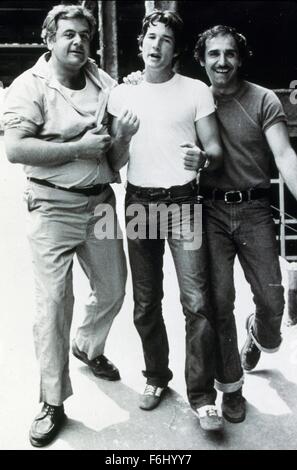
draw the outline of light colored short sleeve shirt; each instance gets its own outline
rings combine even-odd
[[[280,101],[273,91],[247,81],[243,81],[240,88],[232,95],[216,97],[217,115],[224,151],[224,169],[216,172],[203,172],[200,181],[202,186],[224,190],[246,190],[252,188],[270,188],[270,181],[272,156],[265,135],[266,129],[280,122],[286,122],[286,117]]]
[[[123,109],[130,109],[140,118],[140,126],[138,132],[133,136],[130,146],[130,155],[127,178],[129,182],[137,186],[150,187],[167,187],[184,184],[196,178],[196,172],[185,170],[180,145],[185,142],[198,143],[195,124],[198,120],[211,114],[215,111],[214,102],[210,90],[203,82],[186,77],[176,73],[171,80],[158,84],[154,84],[144,81],[138,85],[129,85],[123,84],[113,89],[110,95],[108,106],[109,113],[118,117]]]
[[[33,68],[28,70],[18,77],[7,90],[5,98],[3,116],[5,129],[16,127],[21,128],[28,135],[48,142],[65,143],[79,140],[88,130],[97,127],[103,135],[107,133],[107,114],[106,110],[109,93],[116,82],[103,71],[98,68],[95,63],[89,61],[85,69],[87,84],[85,89],[77,92],[67,89],[60,84],[53,75],[50,65],[46,60],[45,54],[38,61]],[[118,179],[118,175],[110,167],[105,155],[101,160],[77,160],[60,165],[49,167],[41,167],[26,165],[24,169],[27,176],[43,179],[63,187],[83,187],[101,183],[113,182]]]

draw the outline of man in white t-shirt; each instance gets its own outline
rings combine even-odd
[[[188,396],[191,407],[198,416],[202,428],[206,430],[220,430],[223,424],[215,406],[216,392],[214,388],[214,334],[208,296],[208,277],[206,247],[202,235],[201,246],[190,248],[188,234],[179,217],[182,206],[189,209],[188,227],[191,232],[201,230],[201,225],[194,219],[197,207],[197,152],[199,156],[198,168],[210,167],[207,171],[218,168],[221,160],[221,149],[213,99],[208,87],[202,82],[188,78],[174,72],[173,65],[179,54],[182,45],[183,23],[179,16],[173,12],[156,10],[144,19],[139,43],[145,65],[144,80],[137,86],[123,84],[112,90],[108,106],[109,113],[115,116],[112,133],[120,137],[118,122],[123,130],[123,112],[129,122],[139,120],[139,128],[131,140],[127,139],[126,145],[114,145],[111,163],[116,171],[128,161],[128,177],[126,201],[126,216],[128,243],[135,305],[134,312],[134,322],[142,341],[145,363],[143,374],[148,381],[140,401],[140,408],[150,410],[158,406],[172,374],[169,368],[169,349],[167,335],[162,314],[164,234],[161,219],[152,221],[152,211],[162,204],[163,208],[172,210],[168,223],[166,236],[174,261],[180,289],[180,295],[186,322],[186,368],[185,372]],[[134,209],[138,209],[138,237],[130,231],[135,213]],[[176,237],[179,228],[182,232],[181,237]]]

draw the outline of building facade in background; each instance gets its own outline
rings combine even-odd
[[[119,81],[131,71],[142,68],[142,62],[137,58],[138,50],[137,37],[141,29],[141,21],[144,15],[155,8],[172,9],[180,13],[186,24],[186,50],[178,64],[179,72],[204,81],[208,80],[204,72],[193,59],[193,51],[198,33],[215,24],[227,24],[233,26],[248,37],[250,47],[254,52],[245,74],[246,79],[275,90],[282,102],[288,117],[289,131],[293,146],[297,149],[297,105],[290,100],[293,90],[290,86],[297,77],[296,45],[297,41],[297,1],[193,1],[189,0],[165,1],[120,0],[52,1],[0,0],[0,101],[3,94],[1,82],[5,88],[20,74],[35,63],[37,59],[46,49],[40,38],[41,24],[49,9],[60,3],[69,4],[83,4],[92,10],[98,21],[98,31],[94,38],[91,50],[92,56],[101,67]],[[280,243],[280,253],[290,261],[297,260],[297,209],[295,201],[283,184],[275,167],[273,167],[273,205]]]

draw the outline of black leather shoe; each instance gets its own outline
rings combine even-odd
[[[95,359],[91,360],[88,359],[87,354],[79,350],[76,344],[75,340],[73,340],[72,345],[72,352],[75,357],[83,362],[90,367],[94,375],[103,379],[111,381],[115,381],[120,380],[120,375],[119,371],[114,364],[110,361],[103,355],[98,355]]]
[[[245,343],[241,351],[241,361],[243,369],[247,371],[250,371],[254,369],[259,361],[261,352],[258,348],[253,340],[251,333],[251,329],[253,321],[254,315],[255,314],[251,314],[247,319],[246,324],[247,334],[247,338]]]
[[[224,418],[228,421],[232,423],[239,423],[244,421],[246,416],[246,401],[242,394],[242,388],[236,391],[231,393],[223,393],[222,406],[222,414]]]
[[[64,406],[54,406],[44,403],[43,407],[40,413],[37,415],[32,424],[29,435],[30,442],[33,446],[38,447],[42,447],[50,443],[58,433],[66,419],[66,416],[64,412]]]

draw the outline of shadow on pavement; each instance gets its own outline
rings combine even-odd
[[[257,398],[261,397],[260,404],[261,409],[265,409],[265,412],[248,402],[249,398],[248,394],[245,394],[247,401],[247,414],[245,422],[240,425],[231,425],[229,422],[226,427],[226,431],[230,432],[230,440],[234,449],[262,450],[288,450],[297,448],[297,399],[297,387],[296,383],[289,381],[282,373],[275,369],[268,370],[264,369],[251,372],[247,375],[246,383],[249,375],[258,378],[263,379],[263,384],[259,383],[257,388],[254,387],[252,391],[254,402],[257,402]],[[269,397],[263,396],[263,390],[267,389],[268,384]],[[271,390],[276,392],[275,400],[271,400]]]
[[[246,389],[247,407],[247,413],[246,420],[242,423],[232,424],[225,421],[224,431],[220,433],[207,433],[200,428],[198,420],[192,412],[188,404],[180,395],[170,388],[157,409],[150,411],[143,411],[138,408],[139,394],[130,387],[121,382],[109,382],[96,378],[87,367],[82,366],[79,370],[86,378],[94,383],[98,389],[98,402],[94,404],[98,417],[102,416],[102,422],[93,428],[78,420],[72,419],[68,412],[69,419],[59,436],[60,441],[68,448],[79,450],[188,450],[288,450],[297,448],[296,438],[297,432],[297,385],[286,379],[282,373],[275,369],[254,371],[248,374],[258,379],[256,387]],[[106,400],[114,402],[114,407],[117,411],[110,421],[108,413],[110,408],[105,406]],[[82,401],[82,416],[86,416],[83,406],[91,406]],[[268,390],[269,399],[263,396],[263,390]],[[271,398],[276,394],[275,401]],[[53,449],[59,444],[53,444]]]
[[[114,401],[116,405],[127,412],[128,420],[110,425],[99,431],[94,430],[86,426],[82,422],[70,419],[59,437],[68,444],[71,448],[83,450],[148,450],[157,449],[166,450],[221,449],[226,445],[226,435],[218,433],[207,433],[200,429],[198,420],[192,412],[189,406],[180,395],[170,388],[157,409],[150,411],[143,411],[138,408],[139,394],[122,382],[109,382],[94,377],[87,367],[81,366],[80,371],[97,385],[98,389]]]

